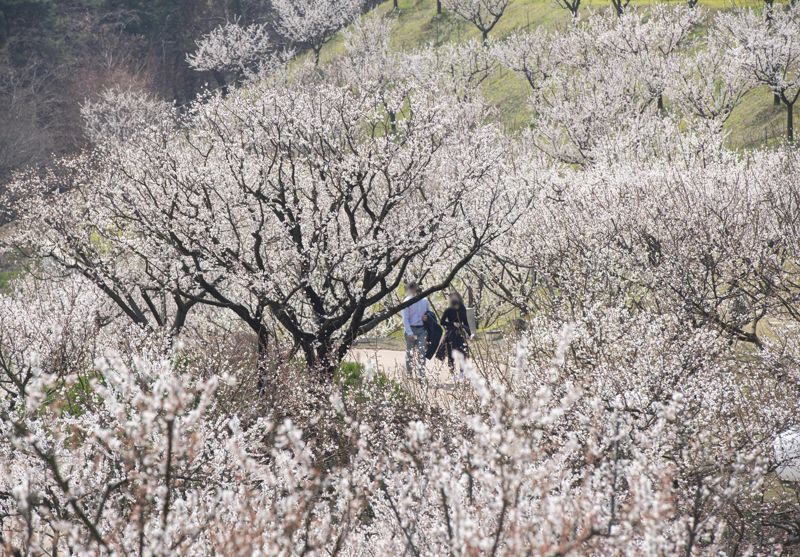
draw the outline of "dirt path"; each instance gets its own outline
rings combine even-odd
[[[376,348],[375,349],[360,347],[351,351],[346,359],[364,364],[370,364],[373,368],[382,372],[396,380],[405,380],[405,351]],[[453,376],[445,363],[435,358],[427,362],[426,373],[427,382],[429,387],[446,389],[455,387],[455,381]]]
[[[406,378],[405,365],[405,351],[396,343],[392,344],[385,339],[374,339],[360,342],[347,356],[347,360],[370,365],[374,370],[382,372],[392,379],[402,383],[423,400],[434,402],[445,407],[472,391],[469,381],[453,375],[445,363],[435,358],[426,362],[426,381],[422,384],[415,380]],[[472,343],[473,363],[480,374],[480,370],[504,373],[507,369],[507,363],[503,355],[510,353],[501,336],[476,340]]]

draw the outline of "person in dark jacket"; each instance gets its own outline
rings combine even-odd
[[[466,308],[459,293],[454,291],[449,295],[449,306],[443,313],[440,321],[444,329],[444,341],[443,346],[446,352],[449,367],[454,370],[454,359],[453,352],[457,350],[466,356],[468,353],[468,341],[473,335],[468,323]]]

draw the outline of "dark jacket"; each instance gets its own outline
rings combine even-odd
[[[469,326],[466,308],[463,304],[457,310],[449,306],[443,313],[442,316],[441,324],[448,333],[451,329],[456,331],[459,329],[456,326],[457,322],[461,324],[461,332],[462,330],[467,338],[472,334]]]
[[[425,315],[424,325],[427,331],[427,345],[425,357],[430,360],[436,354],[442,339],[442,329],[438,322],[437,316],[433,311],[429,310]]]
[[[469,326],[466,309],[462,304],[457,310],[451,307],[447,308],[442,315],[441,323],[444,327],[444,341],[441,345],[437,354],[438,359],[443,359],[446,355],[451,366],[453,365],[453,351],[456,350],[465,355],[468,355],[468,349],[467,340],[472,334]]]

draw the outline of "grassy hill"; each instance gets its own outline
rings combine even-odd
[[[391,42],[392,46],[400,50],[410,50],[429,45],[438,45],[481,38],[479,32],[469,23],[446,11],[440,16],[436,14],[436,0],[400,0]],[[747,148],[776,141],[783,137],[785,116],[783,107],[773,107],[771,94],[765,87],[749,92],[728,122],[729,144],[736,148]],[[528,85],[522,78],[504,68],[498,68],[492,76],[483,83],[485,97],[497,107],[501,122],[509,131],[519,130],[529,122]],[[517,30],[542,26],[558,27],[569,23],[569,13],[555,5],[554,0],[511,0],[509,7],[491,35],[497,40]],[[715,11],[751,6],[759,8],[764,4],[756,0],[733,2],[729,0],[700,0],[700,5],[708,11],[711,17]],[[338,37],[325,46],[321,58],[322,63],[337,56],[343,50],[342,37]],[[378,5],[366,17],[393,14],[393,3],[388,0]],[[580,10],[603,9],[611,5],[607,0],[584,0]],[[633,0],[632,5],[653,5],[657,0]],[[670,1],[676,4],[684,2]]]

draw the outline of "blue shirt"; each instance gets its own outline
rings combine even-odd
[[[401,310],[403,321],[405,334],[408,336],[413,334],[411,327],[424,326],[423,317],[429,309],[428,300],[424,298]],[[410,299],[408,296],[404,301]]]

